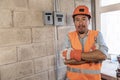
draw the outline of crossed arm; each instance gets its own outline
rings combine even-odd
[[[66,64],[70,63],[71,64],[75,63],[73,64],[80,64],[93,62],[97,62],[105,60],[107,57],[106,55],[108,51],[108,48],[105,43],[102,35],[100,31],[97,37],[96,41],[99,45],[99,48],[93,51],[87,52],[85,52],[81,53],[81,61],[77,61],[72,59],[73,60],[65,60],[64,64],[65,63]],[[63,48],[64,50],[66,47],[69,48],[71,47],[71,44],[67,35],[66,39],[65,44]]]
[[[81,61],[77,61],[73,59],[67,60],[66,59],[64,63],[67,64],[75,64],[73,65],[77,64],[75,65],[80,64],[89,63],[94,62],[95,63],[105,60],[107,57],[104,53],[99,50],[95,50],[90,52],[81,53]]]

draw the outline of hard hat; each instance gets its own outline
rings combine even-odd
[[[74,19],[74,16],[79,15],[83,14],[81,15],[87,15],[90,19],[91,17],[88,7],[84,5],[81,5],[75,8],[72,16],[73,16]]]

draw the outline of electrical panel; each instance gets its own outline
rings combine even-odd
[[[50,11],[46,12],[48,11],[44,12],[44,24],[47,25],[53,25],[54,24],[56,26],[60,26],[65,25],[65,14],[64,14],[60,12],[56,12],[52,13],[54,12],[48,12]]]
[[[59,12],[54,12],[54,25],[58,26],[66,24],[65,23],[65,15],[63,13]]]
[[[44,12],[44,24],[47,25],[52,25],[53,23],[53,13],[51,12]]]

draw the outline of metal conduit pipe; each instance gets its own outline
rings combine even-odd
[[[56,63],[55,67],[56,79],[57,80],[58,80],[58,72],[59,66],[57,65],[59,65],[58,61],[59,57],[58,50],[58,44],[57,46],[58,42],[58,26],[54,25],[55,29],[55,65]],[[54,6],[54,13],[59,11],[59,7],[58,0],[54,0],[54,4],[53,2]]]

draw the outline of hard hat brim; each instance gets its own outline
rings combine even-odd
[[[78,15],[84,15],[88,17],[90,19],[91,19],[91,15],[83,14],[76,14],[72,16],[73,18]]]

